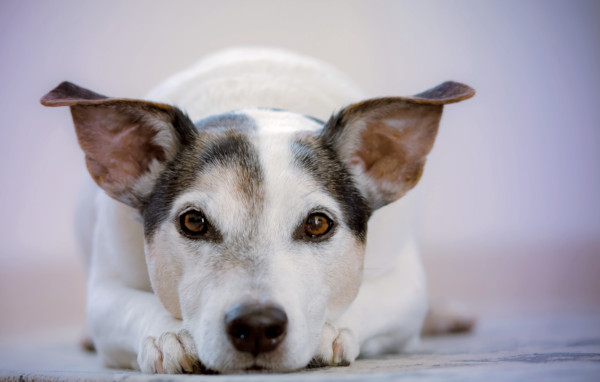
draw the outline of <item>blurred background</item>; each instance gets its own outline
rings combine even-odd
[[[68,109],[41,107],[38,98],[65,79],[104,94],[140,99],[157,83],[213,51],[236,45],[275,46],[307,54],[331,63],[355,80],[371,96],[414,94],[449,79],[467,83],[479,91],[474,100],[446,107],[439,136],[419,186],[423,200],[418,222],[433,299],[461,301],[480,317],[523,314],[553,314],[600,308],[600,8],[600,1],[451,1],[319,0],[289,1],[266,0],[140,1],[38,1],[2,0],[0,10],[0,342],[81,325],[84,320],[85,273],[73,232],[74,205],[85,173],[83,155],[77,145]]]

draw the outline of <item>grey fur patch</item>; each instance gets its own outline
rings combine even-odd
[[[148,202],[142,210],[142,214],[144,221],[144,232],[147,240],[151,240],[158,227],[168,219],[171,208],[176,198],[196,183],[203,172],[219,167],[226,171],[234,171],[239,179],[240,193],[245,196],[255,209],[259,208],[262,203],[262,194],[261,190],[264,177],[260,164],[258,153],[248,137],[256,128],[253,120],[245,115],[231,113],[212,117],[199,121],[195,125],[198,130],[196,139],[182,148],[161,174],[156,183]]]
[[[214,129],[223,130],[234,129],[238,131],[256,131],[256,125],[253,119],[245,114],[232,112],[208,117],[194,123],[195,126],[198,131],[205,131]]]
[[[308,115],[303,115],[304,117],[317,123],[322,126],[326,125],[324,121],[312,116]]]
[[[366,241],[367,223],[372,212],[364,198],[356,186],[350,173],[339,158],[335,150],[324,142],[318,135],[305,134],[298,137],[292,144],[291,150],[297,165],[320,183],[324,190],[334,197],[342,207],[345,222],[357,238],[362,242]]]

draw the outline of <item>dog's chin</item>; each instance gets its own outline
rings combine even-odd
[[[303,367],[285,367],[284,365],[280,365],[266,364],[256,360],[244,365],[235,365],[234,367],[223,370],[217,371],[217,373],[222,374],[263,374],[284,373],[288,373],[296,371]]]
[[[279,363],[266,362],[260,358],[239,364],[233,365],[224,369],[216,368],[218,374],[259,374],[288,373],[296,371],[307,366],[292,366]]]
[[[245,367],[235,368],[214,372],[220,374],[264,374],[287,373],[293,372],[299,369],[288,369],[277,367],[266,366],[262,366],[258,363],[254,363]]]
[[[270,367],[260,366],[260,365],[256,363],[251,366],[244,369],[242,373],[249,374],[253,374],[272,373],[292,372],[294,370],[278,370]]]

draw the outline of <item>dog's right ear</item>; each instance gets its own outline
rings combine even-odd
[[[449,81],[411,97],[391,97],[368,100],[351,105],[342,110],[328,121],[322,131],[322,138],[326,144],[337,152],[340,158],[349,168],[372,209],[381,207],[398,199],[417,184],[424,168],[426,158],[432,147],[436,136],[444,105],[461,101],[473,97],[475,90],[465,84]]]
[[[180,148],[194,140],[196,132],[193,124],[181,110],[168,105],[138,100],[110,98],[93,92],[68,82],[64,82],[41,98],[41,103],[46,106],[69,106],[79,143],[85,153],[87,167],[94,181],[112,197],[135,208],[142,208],[152,189],[156,179],[168,161],[174,158]]]

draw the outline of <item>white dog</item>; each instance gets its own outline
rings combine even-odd
[[[364,100],[361,92],[333,68],[309,58],[275,50],[239,49],[217,54],[165,82],[148,95],[149,101],[106,97],[66,82],[42,97],[44,106],[69,106],[90,175],[104,192],[92,192],[80,214],[82,236],[89,235],[90,263],[87,311],[93,342],[108,366],[138,368],[145,372],[170,373],[213,371],[225,373],[259,370],[275,372],[296,370],[311,365],[348,365],[359,355],[402,349],[418,340],[427,310],[426,283],[412,227],[412,202],[406,198],[382,210],[367,224],[374,211],[397,200],[417,184],[437,132],[444,105],[470,98],[475,92],[468,86],[450,81],[415,96]]]

